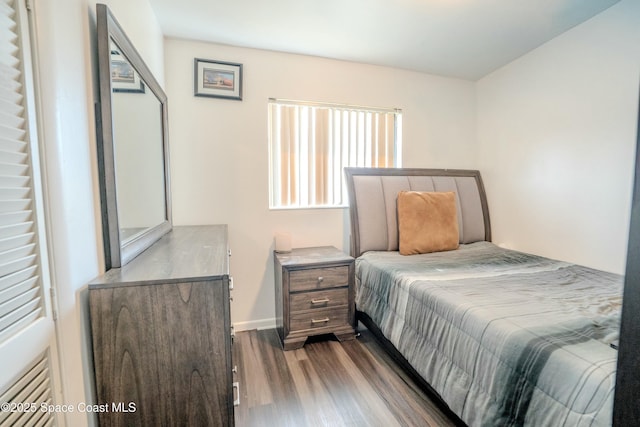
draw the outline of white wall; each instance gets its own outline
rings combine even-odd
[[[90,401],[92,392],[89,382],[92,375],[87,359],[86,284],[104,270],[97,177],[94,102],[97,91],[97,72],[95,52],[95,2],[87,0],[64,0],[58,1],[34,0],[38,50],[36,54],[40,72],[40,102],[42,114],[42,138],[47,196],[50,248],[53,281],[57,288],[59,317],[58,324],[62,374],[63,395],[58,403],[75,404]],[[133,2],[125,0],[103,1],[109,5],[152,70],[163,79],[163,39],[158,25],[147,0]],[[82,426],[93,421],[92,417],[78,412],[66,415],[67,426]]]
[[[406,167],[473,167],[475,162],[475,96],[473,83],[400,70],[324,59],[173,39],[167,39],[165,43],[166,77],[170,111],[169,119],[174,224],[229,223],[231,253],[231,271],[236,285],[232,314],[237,329],[274,324],[273,236],[278,230],[292,233],[294,247],[333,245],[348,252],[348,233],[345,209],[270,211],[268,205],[267,101],[269,97],[403,108],[403,160]],[[193,97],[194,57],[242,63],[244,74],[243,101]]]
[[[478,164],[484,178],[489,200],[494,241],[522,250],[619,273],[624,272],[632,190],[640,72],[640,1],[624,0],[618,4],[477,82],[478,124]]]

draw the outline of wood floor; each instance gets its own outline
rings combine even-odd
[[[456,425],[400,369],[380,347],[370,332],[364,329],[358,339],[340,343],[334,339],[310,340],[302,349],[283,352],[275,330],[248,331],[237,333],[234,344],[234,362],[238,368],[238,379],[240,383],[240,405],[235,408],[236,427],[252,426],[294,427],[311,426],[452,426]]]

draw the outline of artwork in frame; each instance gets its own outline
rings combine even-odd
[[[242,64],[209,60],[205,59],[195,58],[194,63],[194,95],[197,96],[223,98],[235,100],[242,100]]]
[[[116,49],[111,49],[111,72],[112,92],[145,93],[145,86],[139,75],[124,56]]]

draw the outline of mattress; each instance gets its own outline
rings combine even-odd
[[[356,308],[369,315],[389,340],[460,418],[470,426],[607,426],[611,424],[617,353],[613,345],[618,339],[623,283],[621,276],[551,259],[504,249],[487,242],[478,242],[459,246],[459,250],[401,257],[398,252],[367,252],[356,260]]]

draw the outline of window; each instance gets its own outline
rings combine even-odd
[[[269,105],[270,208],[340,207],[348,204],[343,173],[343,167],[401,167],[401,111],[397,109],[382,109],[333,104],[324,104],[271,99]]]

